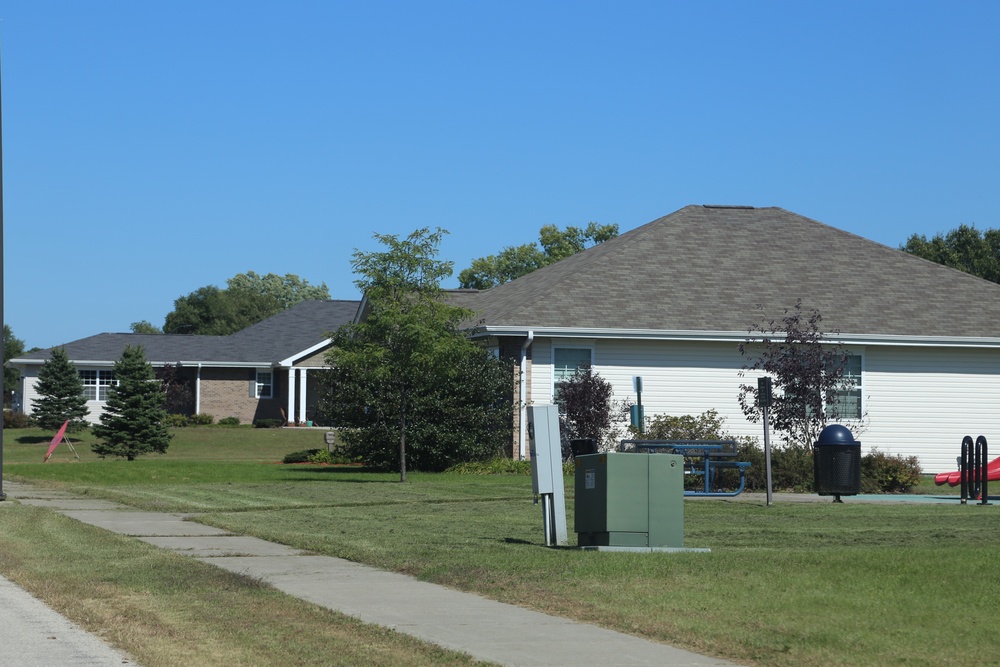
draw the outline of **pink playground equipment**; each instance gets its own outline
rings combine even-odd
[[[981,500],[983,505],[988,504],[988,481],[1000,481],[1000,456],[987,465],[988,453],[988,445],[985,437],[981,435],[973,442],[972,436],[965,436],[962,442],[961,455],[958,460],[960,469],[954,472],[940,473],[935,476],[935,484],[940,485],[948,484],[952,486],[961,485],[961,503],[966,504],[966,498]]]

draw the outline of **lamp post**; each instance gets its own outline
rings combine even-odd
[[[769,410],[772,404],[772,383],[770,377],[762,377],[758,379],[758,403],[762,411],[764,430],[764,443],[766,475],[766,499],[767,506],[771,506],[772,502],[771,449],[769,439]]]
[[[2,147],[2,92],[0,92],[0,329],[2,329],[4,324],[4,308],[3,295],[4,291],[3,278],[3,190]],[[0,501],[6,500],[6,495],[3,490],[3,430],[0,428]],[[0,373],[0,402],[4,394],[3,375]],[[0,91],[2,91],[2,82],[0,82]]]

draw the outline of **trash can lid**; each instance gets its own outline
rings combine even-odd
[[[820,434],[815,446],[832,445],[853,445],[860,446],[861,443],[853,438],[851,431],[844,426],[839,424],[832,424],[825,427]]]

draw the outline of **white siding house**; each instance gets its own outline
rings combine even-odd
[[[927,472],[952,471],[963,435],[995,434],[1000,445],[1000,354],[995,350],[849,345],[850,352],[860,358],[863,426],[852,431],[867,452],[872,446],[887,454],[916,455]],[[734,435],[762,438],[762,425],[746,421],[737,399],[740,384],[756,385],[756,375],[739,376],[744,361],[737,349],[737,341],[698,342],[690,341],[647,341],[629,342],[617,339],[534,338],[530,395],[533,403],[552,403],[556,377],[556,349],[584,349],[592,353],[593,368],[613,386],[615,400],[636,403],[634,377],[643,377],[642,401],[647,418],[656,415],[697,415],[714,408],[725,421],[727,430]]]
[[[866,451],[874,448],[891,455],[917,456],[926,473],[953,470],[963,436],[980,436],[1000,444],[1000,285],[924,260],[778,208],[690,206],[504,285],[487,290],[455,292],[455,301],[478,312],[477,336],[518,357],[526,404],[552,403],[556,383],[574,364],[587,360],[599,375],[612,383],[616,400],[635,401],[633,377],[642,376],[644,415],[697,415],[714,408],[723,417],[729,433],[761,437],[763,426],[747,422],[738,404],[739,385],[756,385],[755,376],[740,377],[745,361],[736,347],[763,318],[779,319],[799,302],[803,312],[819,311],[827,339],[844,345],[852,356],[852,373],[860,383],[854,400],[865,420],[853,433]],[[524,454],[524,432],[517,425],[513,455]]]

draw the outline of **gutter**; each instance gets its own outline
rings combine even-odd
[[[518,336],[530,333],[553,338],[573,338],[702,342],[743,342],[751,338],[759,340],[763,337],[759,332],[753,335],[745,331],[671,330],[589,328],[557,327],[543,329],[508,326],[486,326],[478,329],[472,338],[479,338],[493,336]],[[822,342],[832,344],[895,347],[925,347],[989,349],[1000,348],[1000,337],[946,336],[936,336],[897,334],[864,334],[827,332]]]
[[[519,426],[519,456],[520,460],[525,460],[526,456],[527,412],[527,388],[526,365],[527,352],[533,341],[534,337],[534,330],[528,330],[526,341],[522,344],[520,352],[520,376],[519,380],[520,402],[519,413],[520,411]]]

